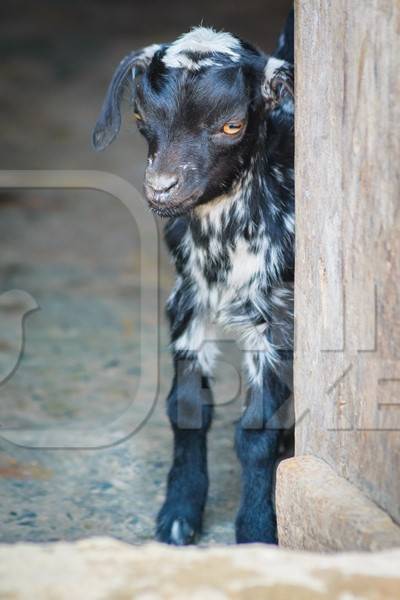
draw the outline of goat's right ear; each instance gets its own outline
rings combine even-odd
[[[95,150],[100,151],[107,147],[115,138],[119,132],[121,124],[121,104],[123,92],[129,82],[133,82],[135,71],[138,67],[146,68],[150,63],[154,55],[161,47],[157,43],[139,50],[132,52],[123,58],[114,73],[106,94],[101,111],[92,134],[92,143]]]
[[[294,67],[291,63],[272,57],[267,60],[264,70],[264,77],[262,83],[262,95],[266,103],[267,108],[273,109],[285,102],[289,102],[294,108]]]

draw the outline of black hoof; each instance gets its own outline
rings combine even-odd
[[[201,532],[198,527],[196,528],[187,518],[174,515],[162,510],[157,520],[157,524],[156,537],[158,541],[172,545],[181,546],[187,545],[195,543],[196,535]]]
[[[278,542],[277,537],[275,513],[264,508],[262,511],[254,511],[250,510],[245,512],[240,511],[237,516],[235,525],[236,537],[236,543],[263,543],[276,545]]]
[[[164,544],[171,544],[174,546],[186,546],[189,544],[194,544],[196,537],[196,531],[184,517],[177,517],[176,519],[160,520],[157,525],[157,533],[156,537],[159,542],[164,542]]]

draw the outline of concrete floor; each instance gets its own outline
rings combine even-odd
[[[1,192],[0,198],[0,293],[23,289],[41,308],[25,317],[25,343],[22,358],[10,377],[6,377],[19,351],[19,323],[30,297],[15,294],[0,299],[0,448],[0,538],[1,542],[68,540],[94,535],[111,535],[135,544],[152,538],[154,518],[162,502],[171,449],[171,434],[163,408],[171,377],[167,329],[163,316],[160,322],[160,375],[154,410],[136,434],[107,448],[88,449],[82,429],[94,431],[90,441],[103,445],[102,433],[115,418],[128,412],[142,422],[149,411],[148,397],[137,393],[141,372],[137,334],[141,318],[149,337],[156,325],[153,314],[140,313],[140,237],[137,225],[123,204],[101,192],[78,190]],[[200,21],[237,32],[270,51],[291,2],[254,1],[243,4],[201,2],[191,6],[157,2],[150,7],[138,2],[95,3],[3,2],[1,45],[4,58],[0,67],[2,89],[0,98],[2,142],[0,160],[1,169],[97,169],[119,174],[140,190],[146,147],[128,120],[119,141],[99,156],[90,149],[90,134],[112,69],[128,50],[148,43],[170,39]],[[210,494],[205,519],[204,544],[233,542],[233,521],[239,493],[239,471],[233,450],[233,423],[240,413],[241,403],[231,365],[220,363],[216,388],[217,413],[210,437]],[[52,431],[79,432],[78,448],[41,448]],[[159,287],[161,300],[165,299],[174,277],[162,248],[159,283],[144,278],[145,285]],[[145,347],[142,355],[151,367],[151,379],[144,382],[151,391],[157,372],[155,356]],[[237,364],[237,353],[231,348],[228,361]]]

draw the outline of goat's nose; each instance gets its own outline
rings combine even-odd
[[[159,174],[153,173],[148,173],[146,178],[147,184],[151,187],[154,192],[159,193],[163,193],[171,191],[178,183],[178,176],[176,175],[163,173]]]

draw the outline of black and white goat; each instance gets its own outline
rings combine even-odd
[[[194,29],[170,44],[150,46],[124,57],[113,76],[93,137],[94,148],[102,149],[114,139],[120,128],[120,103],[124,90],[131,89],[138,128],[148,142],[149,150],[144,189],[150,207],[156,214],[169,218],[165,231],[166,241],[176,267],[177,280],[167,305],[175,370],[175,375],[168,401],[168,413],[174,433],[174,457],[168,480],[166,500],[157,518],[157,539],[174,544],[188,544],[200,532],[208,488],[206,438],[212,417],[212,395],[209,384],[217,351],[211,329],[217,324],[237,334],[244,342],[244,358],[248,375],[248,400],[236,431],[236,450],[242,466],[242,497],[236,523],[237,542],[276,542],[276,529],[272,490],[280,427],[279,409],[288,396],[288,388],[281,376],[282,365],[292,357],[292,286],[294,265],[293,46],[291,17],[274,56],[268,56],[231,34],[201,27]]]

